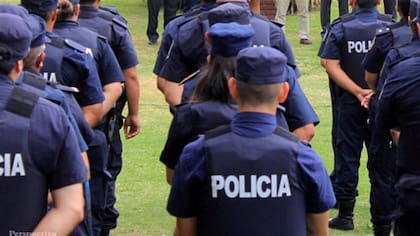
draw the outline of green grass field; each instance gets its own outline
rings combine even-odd
[[[112,235],[140,235],[151,236],[172,235],[175,220],[166,211],[166,204],[169,187],[166,183],[164,166],[159,161],[160,152],[165,140],[171,117],[163,97],[156,87],[156,81],[152,71],[158,47],[147,45],[148,40],[146,35],[147,19],[147,0],[103,0],[101,4],[117,6],[120,12],[127,18],[132,36],[141,62],[138,71],[141,78],[141,91],[140,114],[142,125],[141,134],[135,138],[124,141],[124,166],[117,183],[117,207],[120,212],[119,225]],[[330,142],[331,112],[327,77],[319,62],[317,53],[321,40],[319,32],[321,31],[319,16],[319,9],[313,9],[310,14],[311,34],[312,45],[306,46],[300,45],[297,30],[298,16],[288,16],[287,21],[287,36],[292,46],[301,72],[300,82],[308,98],[319,115],[321,122],[317,127],[315,137],[312,142],[312,146],[321,156],[328,170],[332,170],[333,158]],[[369,191],[370,187],[366,167],[366,155],[363,154],[360,171],[359,192],[355,212],[355,231],[345,232],[330,230],[330,235],[371,235],[369,207]],[[332,20],[337,16],[337,6],[334,1],[332,8]],[[19,0],[2,0],[1,3],[17,3]],[[162,19],[158,31],[162,34]],[[329,215],[335,215],[336,211],[332,210]]]

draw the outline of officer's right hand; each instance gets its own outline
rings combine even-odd
[[[374,92],[373,90],[369,89],[361,89],[356,95],[357,98],[360,102],[363,107],[364,105],[362,104],[364,104],[366,99],[371,96]]]

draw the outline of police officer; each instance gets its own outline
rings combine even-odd
[[[238,112],[230,125],[222,126],[208,132],[185,148],[177,166],[167,206],[168,212],[177,217],[177,228],[179,235],[306,235],[307,233],[315,235],[328,235],[328,210],[335,202],[332,186],[322,162],[312,149],[305,145],[295,136],[286,130],[277,126],[275,116],[277,104],[286,99],[288,88],[286,70],[286,58],[280,51],[267,47],[250,47],[241,50],[238,54],[236,76],[229,80],[229,92],[238,103]]]
[[[48,232],[59,235],[68,235],[83,218],[83,205],[82,182],[86,180],[86,169],[81,158],[77,141],[75,134],[63,110],[54,104],[43,99],[14,85],[23,69],[23,59],[28,53],[31,41],[31,32],[26,23],[19,16],[3,13],[0,16],[2,24],[0,31],[0,128],[2,134],[1,139],[0,155],[1,159],[0,170],[0,189],[5,191],[0,192],[0,201],[2,212],[0,216],[0,234],[4,235],[15,234],[40,234]],[[47,213],[47,195],[50,189],[56,207]]]
[[[420,26],[420,10],[418,1],[413,0],[418,3],[410,5],[410,17],[409,23],[413,34],[413,39],[410,44],[391,50],[388,55],[385,64],[389,58],[391,64],[386,64],[390,67],[386,77],[384,85],[377,104],[378,108],[375,122],[380,129],[376,129],[373,138],[378,140],[391,129],[398,129],[400,132],[397,149],[397,160],[396,164],[397,172],[397,181],[396,186],[398,209],[395,214],[395,235],[420,235],[420,226],[418,223],[418,219],[420,212],[420,205],[418,200],[420,196],[419,186],[420,184],[420,163],[418,157],[419,150],[420,116],[419,110],[420,104],[420,100],[418,94],[420,87],[420,52],[420,42],[419,38]],[[416,4],[416,11],[411,9]]]
[[[185,23],[192,19],[201,13],[206,12],[217,6],[214,0],[207,0],[195,6],[186,12],[182,15],[172,20],[167,24],[163,33],[162,38],[153,70],[153,72],[157,77],[157,86],[159,90],[163,93],[164,86],[165,85],[161,84],[165,82],[165,80],[159,77],[160,72],[166,60],[170,50],[171,46],[180,26]],[[185,91],[185,85],[184,88]]]
[[[358,63],[362,60],[372,42],[376,30],[391,23],[391,16],[380,15],[376,8],[377,0],[352,0],[351,4],[354,9],[352,13],[341,17],[333,23],[331,29],[323,43],[318,54],[321,58],[321,62],[334,84],[334,105],[338,106],[333,108],[335,121],[332,126],[336,129],[336,135],[333,148],[334,152],[334,173],[333,185],[339,208],[339,213],[337,217],[330,220],[329,227],[344,230],[354,230],[353,211],[357,194],[358,170],[363,143],[369,146],[370,135],[367,124],[368,112],[361,104],[364,99],[372,94],[364,79],[364,71]],[[381,212],[383,209],[376,209],[381,205],[375,203],[384,199],[384,194],[377,195],[380,189],[391,189],[393,183],[371,180],[371,217],[374,224],[387,224],[391,222],[383,223],[387,217],[389,221],[391,212]],[[388,191],[387,199],[393,199]],[[372,157],[368,153],[368,158]]]
[[[167,167],[167,180],[170,185],[175,167],[184,147],[196,137],[196,136],[220,125],[228,124],[236,113],[237,107],[233,103],[228,93],[227,80],[233,76],[236,63],[236,56],[240,49],[250,46],[254,31],[249,25],[243,25],[234,22],[230,23],[218,23],[213,25],[206,34],[206,40],[209,44],[211,49],[208,66],[203,74],[198,81],[190,102],[182,105],[176,110],[171,124],[166,142],[161,154],[160,159]],[[284,117],[284,111],[279,107],[277,115],[277,124],[282,127],[287,129],[288,127]]]
[[[399,0],[397,7],[400,16],[400,20],[399,22],[378,30],[374,40],[374,44],[372,46],[369,50],[362,62],[362,65],[365,70],[365,78],[370,88],[380,91],[381,85],[383,85],[383,82],[378,82],[378,76],[383,66],[384,61],[387,54],[391,48],[395,48],[400,47],[410,42],[412,37],[412,34],[408,24],[408,20],[410,4],[410,0]],[[414,0],[412,4],[417,4]],[[379,88],[377,88],[377,83],[379,83]],[[415,7],[412,9],[416,9]]]
[[[126,20],[115,10],[108,7],[94,7],[101,4],[99,0],[82,0],[80,3],[80,12],[78,22],[82,26],[88,28],[107,38],[107,41],[110,45],[118,61],[125,78],[125,95],[120,97],[116,108],[118,113],[122,113],[126,100],[128,105],[128,113],[124,121],[124,127],[125,137],[128,139],[135,137],[140,131],[140,122],[138,117],[138,113],[140,88],[137,72],[137,66],[139,62],[130,34]],[[115,149],[122,149],[121,139],[119,135],[119,130],[122,126],[123,121],[119,120],[115,134],[117,135],[114,139],[118,144],[114,143]],[[116,154],[121,156],[121,152]]]
[[[60,9],[58,15],[58,20],[54,27],[54,32],[63,37],[72,39],[85,46],[91,49],[96,62],[105,97],[104,110],[105,117],[101,123],[95,128],[106,136],[106,142],[99,145],[94,145],[99,149],[100,145],[100,153],[90,149],[88,154],[92,154],[92,159],[101,160],[101,165],[99,171],[92,175],[92,188],[94,192],[92,196],[93,228],[94,234],[109,234],[108,230],[115,227],[116,221],[107,222],[109,218],[116,219],[118,212],[113,208],[113,204],[109,207],[108,200],[113,197],[113,190],[111,196],[108,192],[109,189],[113,189],[113,175],[108,167],[108,163],[110,162],[112,157],[109,150],[112,146],[111,144],[114,138],[114,133],[120,130],[115,128],[117,119],[120,115],[114,107],[118,99],[122,92],[121,87],[121,83],[125,81],[119,64],[111,48],[106,39],[95,32],[80,26],[77,21],[80,10],[79,0],[67,0],[65,1],[60,1]]]
[[[370,140],[369,150],[370,156],[368,166],[371,182],[380,187],[372,189],[372,191],[379,191],[376,193],[372,193],[372,196],[382,196],[380,201],[371,201],[371,204],[377,204],[371,210],[371,214],[377,216],[372,218],[375,235],[390,235],[392,217],[389,213],[396,209],[396,201],[394,192],[395,176],[396,146],[393,144],[391,135],[389,131],[385,130],[383,138]],[[375,37],[373,46],[369,50],[362,62],[362,66],[365,70],[365,79],[370,88],[374,90],[374,94],[369,99],[368,105],[369,111],[369,125],[372,133],[376,127],[375,120],[377,100],[383,86],[386,70],[382,71],[384,59],[391,48],[397,48],[410,42],[412,37],[408,24],[408,19],[410,4],[410,0],[399,0],[397,9],[401,17],[400,22],[388,26],[379,30]],[[378,76],[381,72],[381,77]]]
[[[104,97],[98,74],[95,68],[94,62],[91,56],[87,54],[87,48],[70,40],[62,38],[52,32],[57,16],[58,0],[46,0],[42,1],[34,0],[22,0],[21,5],[27,9],[32,14],[39,16],[46,21],[47,29],[47,35],[51,42],[46,44],[46,57],[44,61],[44,65],[41,72],[43,73],[45,78],[51,81],[57,81],[65,85],[78,88],[80,92],[75,95],[75,97],[82,109],[85,117],[91,127],[93,127],[101,120],[103,109],[102,102],[104,101]]]
[[[235,21],[240,22],[250,22],[256,32],[253,41],[253,45],[264,45],[273,47],[285,53],[288,58],[288,64],[294,68],[298,78],[299,72],[296,66],[293,54],[289,44],[282,31],[278,26],[251,12],[247,3],[242,1],[229,3],[221,2],[219,7],[213,9],[207,13],[203,13],[182,25],[179,29],[168,57],[159,75],[165,81],[163,90],[167,101],[171,106],[176,106],[181,102],[182,86],[177,85],[180,81],[191,74],[196,72],[205,62],[208,51],[206,44],[203,38],[206,29],[214,23]],[[286,118],[288,122],[289,128],[303,140],[310,141],[314,134],[314,125],[320,121],[303,93],[297,80],[293,77],[288,79],[291,89],[290,95],[284,105],[286,108]],[[192,39],[187,41],[185,38]],[[244,20],[247,16],[248,20]]]
[[[88,28],[107,38],[107,41],[110,45],[118,61],[125,78],[125,91],[116,103],[115,111],[117,118],[110,144],[110,149],[108,158],[107,169],[112,176],[112,181],[110,181],[108,188],[109,192],[107,198],[108,202],[107,207],[109,215],[106,219],[109,221],[107,229],[102,229],[105,231],[116,227],[116,221],[119,214],[117,210],[114,206],[116,201],[115,192],[115,182],[122,168],[122,157],[123,147],[119,130],[124,127],[125,138],[128,139],[132,138],[139,134],[141,125],[139,119],[139,100],[140,90],[139,79],[137,73],[137,66],[139,62],[136,51],[129,32],[127,22],[116,10],[109,7],[98,7],[101,1],[89,0],[82,0],[80,3],[80,12],[78,22],[82,26]],[[122,114],[126,100],[128,107],[128,111],[124,121]]]

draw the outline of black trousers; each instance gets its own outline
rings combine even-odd
[[[156,42],[159,37],[159,35],[157,31],[158,23],[158,17],[160,9],[163,2],[164,14],[164,28],[168,22],[173,18],[176,16],[177,6],[177,0],[148,0],[147,4],[148,8],[148,18],[147,35],[149,39],[149,41],[151,41]]]
[[[321,0],[321,5],[320,16],[322,29],[321,36],[325,33],[330,24],[331,20],[330,18],[331,12],[331,0]],[[348,13],[348,0],[338,0],[339,6],[339,14],[340,16]],[[392,0],[390,1],[394,1],[396,0]]]

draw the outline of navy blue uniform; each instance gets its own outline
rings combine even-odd
[[[420,76],[419,72],[420,64],[420,49],[420,40],[416,34],[411,44],[401,48],[391,50],[389,54],[389,62],[393,62],[389,71],[385,79],[385,83],[379,98],[376,120],[375,121],[380,128],[374,137],[380,139],[384,131],[393,128],[399,128],[401,132],[397,149],[397,181],[396,188],[399,208],[397,213],[396,228],[397,235],[416,235],[420,234],[420,228],[418,223],[418,217],[420,213],[420,205],[418,201],[420,194],[418,187],[420,183],[420,163],[418,157],[419,150],[420,116],[420,100],[418,94],[420,87]]]
[[[110,222],[105,222],[109,214],[114,218],[119,213],[113,208],[109,209],[106,207],[108,199],[107,192],[114,176],[108,171],[107,164],[110,159],[110,144],[113,139],[113,135],[115,128],[115,119],[118,115],[114,109],[111,109],[95,129],[101,131],[102,133],[95,131],[95,141],[89,144],[90,148],[88,153],[92,160],[96,160],[92,164],[92,179],[91,183],[92,199],[93,227],[94,233],[100,232],[102,226],[108,229],[114,228],[116,224],[115,219]],[[85,46],[91,49],[97,66],[102,86],[116,82],[124,82],[124,77],[116,57],[106,39],[95,32],[80,26],[79,23],[72,21],[63,21],[55,23],[54,32],[63,37],[72,39]],[[110,211],[112,213],[106,214]]]
[[[0,201],[2,212],[0,216],[1,224],[0,235],[8,235],[11,231],[18,232],[31,232],[47,212],[47,198],[48,190],[52,191],[70,185],[80,183],[86,180],[87,172],[82,159],[75,134],[63,110],[50,102],[40,98],[33,99],[35,95],[24,94],[28,106],[34,110],[27,110],[23,104],[18,102],[6,108],[10,95],[20,89],[13,84],[12,79],[0,74],[0,123],[1,134],[9,134],[0,136],[1,143],[0,154],[2,161],[0,165]],[[32,108],[30,101],[36,102]]]
[[[110,45],[117,59],[122,70],[130,69],[138,65],[139,61],[127,25],[127,21],[114,10],[105,8],[98,8],[91,6],[81,6],[81,10],[78,21],[81,26],[88,28],[107,38],[107,41]],[[122,114],[126,100],[127,100],[125,92],[117,102],[115,109],[116,116],[116,123],[114,127],[113,135],[110,142],[110,149],[107,168],[112,176],[113,181],[110,182],[108,188],[109,192],[107,196],[109,213],[111,215],[108,217],[112,229],[116,226],[116,220],[119,214],[114,205],[116,201],[115,192],[115,181],[122,168],[122,155],[123,147],[120,135],[120,130],[123,124],[123,118]]]
[[[175,173],[167,208],[172,215],[179,217],[197,217],[197,235],[306,235],[305,218],[306,213],[318,213],[326,211],[335,204],[335,199],[327,173],[318,155],[310,148],[304,145],[294,136],[287,131],[277,127],[274,115],[246,112],[236,114],[231,124],[228,131],[212,130],[196,141],[186,146],[181,157]],[[226,165],[226,159],[233,165]],[[283,153],[279,159],[277,153]],[[263,187],[257,183],[264,183]]]
[[[333,176],[333,185],[337,199],[343,201],[354,201],[357,195],[358,171],[363,141],[369,149],[370,137],[370,131],[367,123],[368,111],[362,107],[356,97],[338,86],[334,82],[331,86],[333,103],[333,146],[335,158]],[[323,43],[318,54],[321,58],[339,60],[343,70],[360,88],[368,88],[364,78],[364,71],[356,62],[362,60],[372,42],[376,30],[391,23],[390,17],[380,16],[378,11],[374,8],[367,9],[362,8],[353,10],[352,14],[345,15],[335,22]],[[389,178],[392,171],[392,160],[379,160],[369,153],[369,159],[368,163],[371,180],[371,206],[372,222],[376,225],[389,224],[394,202],[392,196],[392,182]]]
[[[206,101],[206,102],[187,104],[178,107],[174,115],[169,131],[165,146],[161,154],[160,159],[168,168],[175,169],[175,165],[176,165],[184,147],[190,142],[197,138],[199,134],[203,134],[208,131],[221,125],[229,124],[233,118],[237,111],[237,106],[214,101]],[[288,129],[288,127],[284,117],[284,108],[278,107],[277,124],[281,127]]]
[[[80,107],[77,103],[73,96],[74,92],[71,87],[66,87],[59,84],[49,84],[38,74],[34,72],[25,71],[20,78],[16,83],[16,84],[29,91],[36,93],[45,98],[61,106],[65,112],[75,132],[78,139],[80,150],[82,152],[86,152],[88,148],[87,144],[92,140],[93,136],[93,132],[86,121],[84,117]]]
[[[103,102],[104,98],[100,81],[94,62],[91,56],[82,51],[87,49],[81,46],[79,51],[76,47],[72,47],[73,43],[70,43],[57,35],[53,33],[47,33],[47,35],[52,42],[46,44],[46,57],[44,61],[44,66],[41,70],[45,79],[54,81],[55,80],[65,85],[78,88],[80,92],[74,96],[81,107],[95,104]]]
[[[156,75],[159,75],[168,56],[171,47],[178,31],[179,27],[187,21],[191,20],[199,14],[207,11],[217,6],[217,3],[205,3],[196,6],[191,9],[183,15],[180,16],[172,20],[167,24],[163,33],[158,53],[153,70]]]
[[[124,78],[115,55],[110,47],[107,42],[106,39],[94,32],[80,26],[77,22],[71,21],[63,21],[55,23],[54,32],[62,37],[71,39],[92,50],[93,56],[96,62],[99,76],[102,86],[106,85],[113,82],[123,82]]]
[[[251,12],[247,3],[232,3],[248,10],[251,24],[255,31],[255,35],[252,41],[254,45],[261,45],[270,46],[277,49],[285,54],[288,59],[288,65],[292,67],[295,73],[290,73],[290,78],[288,82],[291,84],[288,98],[284,105],[286,109],[286,118],[289,127],[292,131],[298,128],[311,123],[317,124],[319,119],[312,107],[309,103],[300,87],[298,80],[296,79],[301,74],[295,64],[295,59],[290,46],[282,30],[276,25],[261,17]],[[206,63],[206,57],[208,53],[208,49],[204,40],[203,36],[208,23],[199,17],[187,22],[180,27],[175,38],[167,59],[162,69],[158,75],[172,82],[179,82],[186,77],[197,70]],[[184,40],[187,38],[191,40]]]

